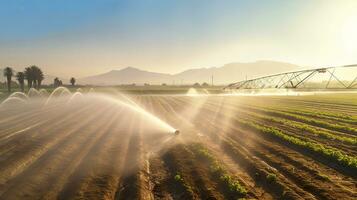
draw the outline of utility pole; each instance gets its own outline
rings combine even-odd
[[[213,74],[211,77],[211,86],[213,86]]]

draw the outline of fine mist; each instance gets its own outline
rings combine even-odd
[[[1,115],[0,120],[0,132],[1,159],[6,161],[0,167],[1,172],[0,181],[0,196],[10,196],[16,194],[13,187],[29,187],[26,191],[31,195],[37,194],[32,188],[53,178],[58,179],[57,184],[65,180],[69,181],[66,188],[59,188],[55,185],[51,185],[51,191],[47,194],[49,198],[56,194],[63,198],[70,196],[80,185],[81,173],[95,173],[89,170],[101,169],[99,174],[106,173],[114,176],[118,173],[118,165],[126,165],[121,167],[125,171],[121,173],[122,178],[130,177],[132,172],[141,166],[145,165],[146,155],[139,154],[144,147],[147,152],[159,150],[164,143],[174,138],[175,129],[168,124],[139,106],[127,96],[121,95],[113,97],[105,94],[95,93],[93,89],[87,92],[79,91],[72,93],[67,88],[59,87],[49,94],[44,90],[38,91],[32,88],[28,94],[17,92],[11,95],[1,103],[0,108]],[[77,170],[75,178],[68,174],[60,175],[63,169]],[[19,183],[16,178],[21,175],[29,178],[25,183]],[[51,175],[42,171],[43,166],[52,168]],[[68,161],[68,165],[64,166],[60,163]],[[16,151],[8,151],[16,147]]]

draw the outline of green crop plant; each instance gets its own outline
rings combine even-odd
[[[222,174],[220,177],[220,179],[228,185],[230,191],[238,194],[239,195],[245,195],[247,194],[247,190],[236,180],[235,180],[230,176],[227,174]]]
[[[347,143],[355,145],[357,144],[357,138],[348,137],[332,134],[326,131],[316,129],[306,124],[302,124],[298,122],[290,121],[292,120],[278,119],[279,118],[265,116],[253,113],[248,113],[249,115],[273,122],[283,124],[300,130],[309,132],[322,138],[333,139],[331,140],[336,140]]]
[[[183,179],[180,174],[176,174],[174,177],[175,180],[179,182],[183,182]]]
[[[198,144],[199,145],[195,145],[195,150],[197,154],[198,158],[199,158],[208,162],[210,166],[209,169],[213,176],[216,177],[227,186],[230,192],[235,196],[244,196],[247,194],[247,190],[241,185],[239,181],[235,179],[230,175],[228,173],[226,169],[221,165],[219,163],[215,157],[205,148],[202,145]]]
[[[324,119],[326,119],[343,122],[346,123],[357,124],[357,120],[352,117],[353,116],[341,115],[336,114],[334,115],[329,114],[323,113],[325,114],[321,113],[312,111],[308,111],[304,110],[305,111],[294,110],[290,110],[286,112],[288,112],[294,114],[302,115],[312,117],[316,117]]]
[[[277,177],[276,174],[270,173],[266,176],[266,179],[270,182],[276,182],[277,181]]]
[[[286,118],[302,122],[310,124],[316,126],[318,126],[334,130],[351,133],[356,134],[357,134],[357,129],[347,126],[338,124],[334,124],[319,120],[305,117],[303,116],[283,112],[260,108],[258,109],[254,109],[253,107],[253,110],[261,111],[266,113],[268,114],[277,115]]]
[[[304,140],[285,134],[281,131],[272,127],[266,127],[252,122],[244,121],[240,120],[239,123],[244,126],[248,128],[252,129],[261,133],[268,134],[280,139],[284,141],[297,146],[302,147],[313,152],[321,155],[336,162],[341,165],[350,168],[357,170],[357,159],[356,157],[347,155],[339,150],[334,148],[329,147],[325,147],[324,145],[314,142],[306,140]]]
[[[174,175],[174,180],[180,185],[184,188],[184,189],[190,196],[194,196],[194,193],[191,186],[187,183],[186,182],[182,176],[181,177],[180,173],[177,172],[175,176]]]
[[[295,114],[312,117],[316,118],[316,117],[324,119],[328,119],[347,123],[356,124],[357,124],[357,118],[354,116],[348,115],[348,114],[332,112],[324,111],[319,111],[311,109],[303,108],[305,109],[298,108],[300,109],[293,108],[289,106],[290,107],[278,107],[280,108],[273,107],[269,106],[271,107],[260,107],[259,109],[272,111],[285,112]]]

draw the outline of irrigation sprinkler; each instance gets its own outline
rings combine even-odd
[[[275,74],[237,82],[230,84],[222,89],[226,90],[247,90],[268,89],[333,89],[356,89],[357,83],[357,64],[353,65],[350,65],[312,69],[296,71]],[[320,80],[320,86],[313,82],[308,82],[312,79]],[[331,81],[335,81],[337,83],[335,85],[331,85]],[[329,75],[325,77],[321,74],[326,74]],[[325,81],[324,78],[328,78]],[[339,71],[340,73],[336,73]]]

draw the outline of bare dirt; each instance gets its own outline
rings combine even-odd
[[[144,116],[136,112],[128,112],[126,108],[95,102],[72,107],[59,104],[50,105],[44,109],[38,106],[32,106],[1,108],[0,115],[0,199],[239,199],[357,199],[357,172],[325,159],[302,148],[298,148],[276,138],[253,131],[239,124],[239,120],[243,119],[277,128],[289,135],[310,140],[325,146],[339,149],[348,155],[356,158],[357,145],[321,137],[289,126],[271,122],[258,118],[255,114],[279,118],[284,117],[271,115],[265,109],[278,109],[284,107],[283,112],[299,109],[303,111],[333,113],[337,115],[325,118],[321,115],[307,117],[356,128],[357,104],[349,99],[356,96],[340,98],[333,103],[333,97],[223,97],[151,96],[147,95],[130,97],[139,105],[180,131],[179,135],[153,128]],[[202,145],[209,152],[234,180],[247,190],[245,195],[237,195],[219,178],[212,172],[212,163],[201,161],[197,147]],[[329,133],[352,138],[357,138],[353,133],[335,130],[315,125],[309,127],[328,131]],[[348,114],[352,120],[346,120],[337,114]]]

